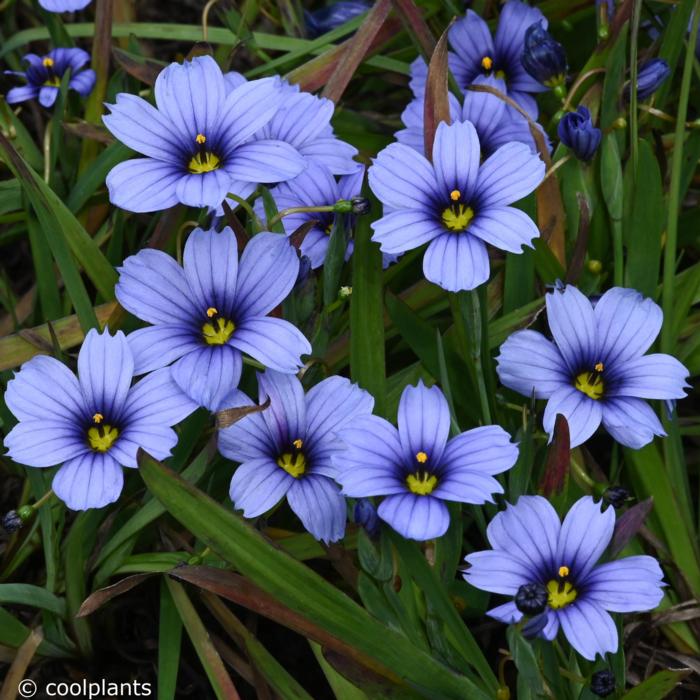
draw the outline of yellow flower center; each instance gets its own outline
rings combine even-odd
[[[504,71],[502,70],[497,70],[495,73],[495,77],[499,79],[504,80],[506,79],[506,75]]]
[[[220,159],[212,152],[207,150],[204,146],[207,140],[205,135],[200,133],[195,137],[195,141],[199,148],[198,152],[192,157],[188,164],[188,170],[193,174],[201,174],[213,171],[220,167]]]
[[[224,345],[230,338],[235,330],[235,325],[232,321],[219,316],[211,322],[203,324],[202,329],[203,340],[210,345]]]
[[[90,427],[87,434],[90,447],[94,450],[102,453],[107,452],[117,439],[119,435],[118,429],[107,424],[101,425]],[[102,420],[101,414],[95,414],[95,416],[100,416],[100,420]],[[100,422],[94,418],[95,422]]]
[[[484,70],[489,71],[492,69],[493,65],[493,60],[492,58],[488,56],[484,56],[481,61],[481,65]]]
[[[546,587],[548,592],[548,604],[553,609],[560,609],[572,603],[577,597],[577,591],[569,581],[563,580],[558,581],[553,579],[548,582]]]
[[[466,229],[474,216],[474,212],[471,208],[462,203],[456,203],[443,210],[441,217],[443,225],[449,230],[455,232],[460,232]]]
[[[409,474],[406,478],[406,483],[410,491],[417,495],[429,495],[436,488],[438,481],[436,476],[425,471],[417,471],[414,473]],[[420,455],[424,455],[426,453],[417,453]]]
[[[47,56],[42,61],[43,66],[47,68],[50,68],[54,66],[54,60],[51,58]]]
[[[583,372],[577,375],[574,382],[575,388],[594,400],[600,400],[604,394],[605,384],[602,375],[604,368],[602,361],[595,364],[593,371],[589,372]]]
[[[303,441],[299,440],[296,440],[292,443],[296,449],[292,452],[282,454],[277,460],[278,467],[280,467],[293,477],[297,479],[305,473],[307,464],[304,454],[298,451],[297,443],[300,447]]]

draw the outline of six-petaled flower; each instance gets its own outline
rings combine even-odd
[[[611,288],[594,304],[572,285],[555,289],[546,295],[547,317],[553,341],[532,329],[514,332],[501,347],[497,370],[502,384],[522,394],[548,400],[543,421],[545,430],[552,435],[557,414],[562,414],[568,421],[571,447],[582,444],[592,435],[601,423],[619,443],[638,449],[651,441],[655,435],[666,435],[659,419],[644,399],[672,400],[684,397],[688,371],[679,361],[667,354],[645,354],[659,333],[663,319],[662,311],[654,302],[631,289]]]
[[[551,504],[541,496],[521,496],[515,505],[510,505],[493,519],[487,529],[487,538],[493,549],[469,554],[465,559],[470,566],[464,576],[469,583],[479,589],[516,598],[521,587],[536,585],[546,590],[546,606],[542,614],[540,636],[553,641],[561,627],[570,644],[585,658],[592,660],[598,655],[618,651],[618,636],[616,626],[609,612],[634,612],[654,609],[662,599],[662,572],[655,558],[643,555],[597,564],[611,541],[615,522],[615,510],[611,507],[601,512],[601,504],[586,496],[574,503],[562,523]],[[509,624],[520,621],[524,615],[514,600],[487,611],[490,616]]]
[[[398,411],[398,429],[382,418],[373,416],[355,418],[348,427],[340,431],[339,436],[348,448],[334,457],[343,494],[355,497],[385,496],[378,508],[378,515],[404,537],[419,540],[426,540],[439,537],[447,531],[451,519],[445,501],[479,504],[492,501],[492,493],[503,493],[503,488],[493,476],[511,468],[517,459],[518,449],[504,430],[498,426],[486,426],[467,431],[449,440],[450,416],[446,398],[437,386],[427,388],[420,382],[416,387],[408,386],[402,393]]]
[[[153,372],[132,386],[134,359],[124,334],[120,331],[112,337],[106,329],[102,334],[93,329],[87,335],[78,356],[78,378],[59,360],[45,356],[38,356],[28,361],[8,384],[4,400],[19,422],[4,439],[9,455],[16,462],[32,467],[49,467],[62,464],[53,480],[53,491],[73,510],[103,507],[119,498],[123,485],[122,467],[137,468],[137,450],[142,449],[157,459],[166,459],[177,442],[177,436],[172,427],[196,409],[196,405],[178,388],[167,369]]]
[[[227,398],[237,387],[242,369],[242,353],[247,353],[267,367],[283,372],[295,373],[301,366],[300,355],[311,353],[311,347],[299,330],[287,321],[268,316],[288,295],[296,281],[299,268],[298,255],[284,236],[264,232],[253,237],[244,250],[239,264],[236,239],[230,228],[220,231],[196,229],[189,235],[185,246],[183,267],[162,251],[144,250],[124,260],[115,294],[122,306],[139,318],[153,325],[133,332],[127,337],[134,356],[136,374],[142,374],[175,362],[171,369],[173,378],[185,393],[200,405],[215,411],[222,408]]]
[[[219,433],[219,449],[223,455],[240,463],[231,480],[230,496],[235,506],[250,518],[262,515],[285,497],[307,530],[318,540],[333,542],[343,537],[346,519],[345,500],[334,480],[337,469],[332,462],[333,455],[343,452],[343,443],[338,438],[338,430],[372,412],[374,400],[369,394],[346,379],[336,376],[323,380],[305,394],[301,383],[296,377],[268,370],[258,377],[261,404],[269,399],[269,406],[259,413],[249,415]]]

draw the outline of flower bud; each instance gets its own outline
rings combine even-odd
[[[351,199],[352,207],[352,213],[358,215],[364,215],[369,213],[370,209],[370,203],[368,199],[360,196],[356,196]]]
[[[639,68],[637,78],[637,95],[639,100],[643,100],[651,96],[669,76],[671,72],[669,65],[664,59],[656,58],[643,63]],[[624,95],[626,100],[629,101],[630,95],[630,85],[628,81],[624,88]]]
[[[526,71],[536,80],[550,88],[559,88],[560,93],[566,79],[567,67],[566,54],[561,44],[555,40],[544,27],[541,21],[531,25],[526,31],[524,43],[524,51],[522,57],[522,64]]]
[[[376,508],[368,498],[361,498],[356,501],[354,512],[354,519],[357,524],[363,526],[370,538],[375,539],[379,534],[379,520]]]
[[[593,673],[590,686],[591,692],[600,697],[606,697],[612,694],[615,689],[615,676],[611,671],[606,669]]]
[[[23,520],[16,511],[12,510],[5,514],[0,522],[0,526],[4,529],[7,534],[11,535],[23,527]]]
[[[365,12],[371,7],[371,3],[361,0],[341,0],[326,7],[321,8],[312,12],[305,11],[304,16],[308,33],[311,38],[315,38],[340,26],[355,17]]]
[[[630,497],[630,493],[626,488],[619,486],[608,488],[603,494],[603,498],[605,502],[617,509],[623,506]]]
[[[600,130],[593,125],[589,110],[584,106],[579,106],[576,112],[569,112],[560,121],[558,127],[558,134],[562,143],[572,150],[578,159],[586,162],[591,160],[600,144],[602,134]]]
[[[536,583],[528,583],[520,586],[516,594],[514,601],[516,606],[519,611],[526,615],[536,615],[541,613],[545,610],[548,599],[548,594],[546,589],[542,584]]]
[[[602,271],[603,267],[601,261],[592,259],[587,262],[587,269],[593,274],[599,275]]]

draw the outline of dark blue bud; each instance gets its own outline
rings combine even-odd
[[[602,136],[601,130],[593,126],[589,110],[584,106],[579,106],[576,112],[570,112],[564,115],[558,126],[558,134],[562,143],[572,150],[576,157],[583,161],[591,161],[600,143]]]
[[[376,508],[369,499],[361,498],[357,500],[354,509],[354,519],[357,524],[363,526],[370,538],[376,538],[379,533],[379,520]]]
[[[538,615],[544,611],[548,602],[548,593],[546,588],[542,584],[536,583],[528,583],[520,586],[516,594],[514,601],[516,606],[519,611],[526,615]]]
[[[533,639],[539,635],[545,628],[548,622],[548,616],[546,612],[543,612],[531,618],[523,625],[522,632],[523,636],[527,639]]]
[[[614,508],[617,509],[622,507],[630,498],[630,492],[624,487],[617,486],[608,488],[603,494],[603,500]]]
[[[590,687],[592,693],[600,697],[606,697],[612,694],[615,690],[616,684],[614,675],[611,671],[606,669],[606,670],[597,671],[592,675]]]
[[[363,0],[341,0],[330,5],[312,12],[304,11],[304,15],[307,29],[309,36],[313,38],[319,36],[336,28],[357,16],[364,13],[371,7],[371,3]]]
[[[301,287],[306,281],[311,271],[311,263],[308,257],[301,254],[299,262],[299,269],[297,277],[295,284],[295,288]]]
[[[540,20],[532,25],[526,30],[522,60],[523,67],[534,79],[549,87],[554,88],[564,86],[567,70],[566,54],[562,45],[554,39],[544,27]]]
[[[652,95],[670,75],[671,71],[668,63],[663,59],[656,58],[648,61],[641,65],[639,69],[637,81],[637,89],[638,99],[642,100]]]

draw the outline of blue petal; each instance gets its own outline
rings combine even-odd
[[[417,386],[406,386],[401,396],[398,409],[398,432],[407,465],[416,464],[416,456],[420,451],[428,454],[428,463],[435,467],[439,466],[446,445],[450,427],[450,418],[449,407],[442,391],[436,386],[427,388],[420,379]]]
[[[269,458],[261,458],[248,461],[238,467],[235,472],[231,481],[229,494],[235,508],[243,511],[245,517],[252,518],[263,514],[279,502],[287,492],[296,480]]]
[[[582,367],[592,367],[601,360],[596,356],[597,344],[596,324],[593,309],[589,300],[577,289],[571,285],[567,285],[563,290],[556,289],[545,296],[549,326],[555,341],[572,373],[580,372]]]
[[[605,610],[623,613],[653,610],[659,605],[663,597],[663,572],[655,558],[644,555],[627,557],[621,560],[603,564],[594,568],[585,580],[586,597]]]
[[[651,407],[641,399],[628,397],[606,398],[603,405],[603,425],[613,438],[622,444],[635,449],[639,449],[653,440],[655,435],[667,436],[661,423]]]
[[[464,102],[460,111],[461,120],[473,123],[479,136],[479,141],[483,151],[485,142],[489,142],[494,132],[500,130],[505,114],[506,104],[503,100],[491,93],[472,90],[466,90],[464,98]],[[505,93],[506,89],[503,81],[494,77],[480,75],[472,83],[493,88]]]
[[[685,397],[687,385],[686,380],[689,375],[688,369],[675,358],[667,354],[655,353],[636,358],[628,361],[622,366],[614,368],[614,383],[606,394],[611,397],[634,397],[652,399],[679,399]]]
[[[74,90],[84,97],[88,96],[92,91],[96,82],[96,74],[92,69],[88,69],[79,72],[72,77],[69,82],[69,88]]]
[[[230,341],[232,346],[256,359],[268,368],[287,373],[295,373],[304,365],[301,356],[311,354],[312,349],[308,341],[298,329],[287,321],[278,318],[261,317],[257,318],[248,318],[238,325],[235,332]]]
[[[188,353],[199,349],[202,345],[201,338],[198,338],[190,326],[163,324],[136,330],[128,335],[127,339],[134,358],[134,374],[139,375],[164,367]]]
[[[145,423],[162,426],[172,426],[178,424],[197,409],[197,404],[187,397],[173,380],[170,369],[166,367],[152,372],[135,384],[129,391],[124,407],[123,419],[128,425]]]
[[[298,146],[298,152],[311,162],[322,164],[327,167],[335,174],[347,175],[355,172],[357,162],[352,159],[359,153],[354,146],[333,136],[323,136]]]
[[[293,441],[305,438],[307,434],[306,427],[306,408],[303,388],[298,378],[293,374],[286,374],[269,370],[264,373],[258,373],[259,401],[261,405],[269,398],[271,404],[261,414],[279,450],[289,449]]]
[[[437,128],[432,153],[432,158],[438,185],[438,190],[445,202],[449,201],[450,192],[456,190],[460,192],[463,200],[467,202],[471,201],[479,172],[480,152],[479,138],[473,125],[470,121],[458,122],[448,125],[442,121]]]
[[[488,540],[495,550],[505,552],[529,567],[532,574],[542,574],[551,568],[556,558],[559,534],[561,525],[556,512],[551,504],[542,496],[521,496],[515,505],[508,504],[506,510],[499,513],[487,527]]]
[[[78,375],[89,416],[98,413],[103,413],[106,421],[117,421],[121,416],[134,373],[134,361],[125,336],[120,330],[112,337],[106,327],[101,334],[95,329],[90,330],[86,336],[78,356]]]
[[[161,251],[143,249],[136,254],[127,258],[118,270],[120,276],[115,291],[117,299],[124,308],[139,318],[150,323],[191,327],[193,321],[203,312],[196,307],[183,270],[172,257]]]
[[[313,387],[306,395],[306,436],[313,448],[316,459],[331,445],[336,444],[338,431],[351,424],[354,419],[371,414],[374,404],[374,398],[367,392],[343,377],[333,376],[322,381]]]
[[[418,56],[410,65],[410,78],[409,85],[415,97],[420,97],[424,96],[428,67],[423,56]]]
[[[237,284],[238,262],[237,242],[234,233],[228,226],[221,231],[196,229],[191,232],[187,240],[184,251],[184,273],[195,300],[195,304],[199,309],[201,318],[205,320],[205,314],[208,308],[213,307],[221,317],[229,318],[233,310]]]
[[[500,483],[491,476],[465,469],[447,471],[439,477],[437,486],[431,493],[437,498],[457,502],[475,504],[494,503],[493,494],[503,494],[504,490]]]
[[[115,104],[107,105],[111,113],[103,117],[103,122],[113,135],[132,149],[147,156],[160,160],[182,165],[182,145],[173,131],[173,126],[164,115],[143,99],[134,95],[119,93]]]
[[[175,206],[178,202],[176,191],[177,184],[184,174],[181,169],[173,164],[147,158],[139,158],[125,161],[114,167],[107,176],[106,183],[109,193],[110,202],[116,206],[126,210],[139,213],[159,211]]]
[[[299,268],[298,254],[285,237],[277,234],[263,232],[254,236],[246,246],[240,260],[235,303],[235,311],[239,322],[246,318],[264,316],[268,314],[284,300],[291,291],[297,279]]]
[[[173,379],[185,394],[199,405],[213,411],[219,410],[223,401],[231,391],[237,387],[242,369],[242,359],[240,353],[228,344],[203,347],[184,356],[173,365],[171,369]]]
[[[503,146],[490,156],[479,168],[476,188],[474,196],[478,204],[477,214],[484,209],[508,205],[521,199],[535,190],[543,180],[545,172],[545,165],[538,155],[532,153],[530,147],[522,143],[513,142]]]
[[[231,157],[231,162],[224,167],[232,179],[259,183],[273,183],[288,180],[300,174],[308,164],[302,155],[292,146],[282,141],[269,139],[253,141],[236,147]]]
[[[272,118],[278,110],[282,97],[278,79],[266,78],[243,83],[229,92],[222,109],[220,122],[218,126],[218,134],[226,149],[225,155],[230,156],[230,150],[244,143],[265,126]]]
[[[585,658],[591,661],[595,660],[597,654],[604,656],[607,652],[614,653],[618,650],[618,638],[616,626],[610,615],[598,605],[587,600],[578,600],[573,604],[559,610],[558,614],[562,629],[572,647]]]
[[[4,398],[7,406],[18,420],[64,419],[77,424],[86,418],[88,414],[77,378],[64,364],[51,357],[38,355],[23,364],[20,370],[8,383]]]
[[[39,5],[43,8],[51,12],[60,13],[81,10],[88,6],[92,0],[39,0]]]
[[[175,127],[179,137],[184,144],[191,144],[194,151],[196,135],[201,134],[211,140],[216,135],[223,112],[222,108],[227,92],[221,70],[211,56],[198,56],[182,64],[172,63],[157,76],[154,90],[157,107]]]
[[[52,483],[52,487],[57,496],[72,510],[81,511],[93,508],[101,508],[114,502],[118,499],[123,488],[123,472],[121,467],[109,454],[92,452],[66,462],[55,475]]]
[[[432,166],[426,158],[407,146],[394,143],[382,150],[374,161],[368,172],[369,185],[376,196],[385,204],[397,209],[430,209],[433,197],[440,192],[435,172]]]
[[[601,402],[590,398],[582,392],[571,386],[565,386],[555,391],[549,399],[543,415],[543,427],[552,440],[557,414],[562,414],[566,419],[568,423],[571,448],[581,445],[592,436],[601,423],[603,411]]]
[[[490,31],[485,21],[474,11],[468,10],[465,16],[454,23],[450,29],[448,34],[450,46],[454,49],[463,66],[460,77],[455,76],[462,86],[472,82],[475,76],[481,72],[481,62],[484,57],[494,58],[495,50]]]
[[[340,493],[338,486],[330,479],[323,476],[311,474],[294,481],[287,493],[287,500],[292,510],[299,518],[306,529],[318,540],[328,543],[338,541],[344,536],[347,510],[345,499]]]
[[[474,289],[488,280],[490,272],[489,259],[485,244],[479,239],[471,235],[467,231],[462,233],[445,232],[432,240],[425,253],[423,263],[423,268],[426,279],[438,285],[444,289],[453,292]]]
[[[23,420],[14,427],[7,435],[4,440],[4,445],[8,450],[7,456],[18,463],[33,467],[50,467],[85,453],[89,450],[85,435],[80,432],[79,426],[64,419],[51,419],[43,418],[39,420]]]
[[[555,566],[567,566],[576,580],[584,580],[589,571],[593,568],[607,547],[612,537],[615,524],[615,509],[609,507],[601,513],[601,502],[595,502],[592,497],[587,496],[579,499],[570,509],[563,521],[559,537]]]
[[[513,624],[518,622],[522,619],[523,615],[517,608],[514,602],[510,601],[486,612],[487,615],[506,624]]]
[[[184,174],[178,181],[176,187],[176,194],[178,201],[185,205],[199,208],[203,207],[218,208],[222,203],[230,189],[231,175],[223,169],[219,169],[199,174]]]
[[[325,98],[321,98],[307,92],[299,92],[285,97],[282,104],[268,124],[263,128],[263,138],[283,141],[298,149],[303,145],[312,141],[321,136],[330,123],[334,110],[334,102]]]
[[[469,227],[468,232],[478,237],[486,243],[505,251],[515,253],[523,253],[523,246],[534,247],[532,241],[540,236],[540,232],[537,226],[526,213],[513,207],[499,206],[479,210]]]
[[[162,460],[171,456],[171,451],[178,442],[178,435],[173,429],[165,425],[147,421],[143,422],[133,422],[120,434],[118,439],[109,450],[108,454],[121,465],[128,468],[138,468],[137,458],[138,450],[142,449],[155,459]]]
[[[25,86],[13,87],[8,91],[5,97],[6,102],[11,105],[38,98],[39,88],[33,85],[23,85]]]
[[[382,251],[386,253],[401,253],[418,247],[440,235],[444,230],[434,215],[430,211],[416,210],[403,210],[384,214],[382,218],[371,224],[374,233],[372,237],[373,241],[380,244]]]
[[[260,412],[255,412],[247,415],[230,426],[219,431],[218,436],[218,444],[220,453],[234,461],[241,463],[263,457],[269,458],[280,453],[280,444],[270,432],[268,425]],[[240,391],[231,406],[250,406],[254,403]]]
[[[418,496],[411,493],[387,496],[378,507],[378,516],[390,525],[393,529],[406,538],[421,541],[437,538],[443,535],[448,529],[450,520],[449,511],[443,502],[431,496]]]
[[[470,553],[465,558],[470,567],[464,574],[465,580],[473,586],[482,590],[505,595],[515,595],[520,586],[532,582],[536,576],[533,569],[526,563],[504,552],[489,550]]]
[[[442,463],[446,471],[464,470],[490,475],[499,474],[511,468],[518,459],[518,446],[511,441],[511,436],[500,426],[492,425],[475,428],[462,433],[449,440],[442,458]]]
[[[497,359],[497,373],[502,384],[528,397],[534,394],[537,399],[548,399],[558,388],[571,386],[571,374],[556,345],[536,331],[522,330],[511,334],[500,348],[500,353]]]
[[[403,449],[399,440],[398,431],[387,421],[376,416],[363,416],[353,419],[352,424],[339,431],[338,437],[346,446],[345,450],[333,455],[332,461],[337,471],[336,479],[342,485],[344,494],[355,497],[404,493],[407,487],[402,478]]]
[[[654,341],[660,331],[663,320],[663,313],[658,305],[652,300],[644,297],[635,290],[616,287],[607,291],[597,302],[594,311],[598,335],[598,348],[600,359],[606,366],[624,362],[644,354]]]
[[[508,68],[521,65],[521,59],[524,47],[525,33],[530,26],[537,22],[542,22],[542,26],[546,29],[549,22],[538,8],[534,8],[518,0],[510,0],[504,4],[499,17],[498,25],[494,39],[494,43],[500,62],[508,64]],[[536,81],[535,87],[541,87]]]
[[[44,86],[39,88],[38,102],[47,109],[53,106],[59,94],[59,88],[50,86]]]

